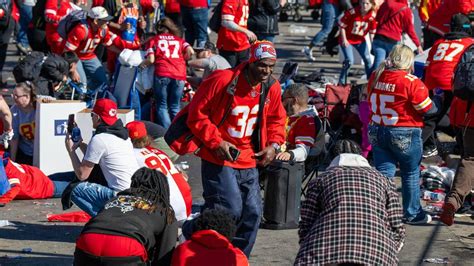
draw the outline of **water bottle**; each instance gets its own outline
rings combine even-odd
[[[71,136],[71,140],[75,143],[79,142],[81,139],[81,132],[79,128],[79,126],[78,128],[76,124],[75,126],[72,130]]]

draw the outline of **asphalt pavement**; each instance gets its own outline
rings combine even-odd
[[[72,223],[51,223],[46,221],[46,215],[50,213],[62,213],[60,199],[15,201],[0,209],[0,220],[7,220],[16,225],[0,227],[0,265],[71,265],[75,239],[81,231],[82,224]],[[474,265],[474,221],[471,217],[456,218],[455,224],[450,227],[444,226],[435,220],[432,224],[423,226],[407,226],[407,237],[405,245],[399,256],[400,265],[415,265],[428,264],[425,259],[453,265]],[[332,57],[318,50],[314,56],[318,57],[316,62],[308,62],[301,52],[302,47],[307,44],[320,27],[318,23],[313,22],[308,13],[304,12],[303,22],[296,23],[291,20],[280,24],[281,33],[276,40],[277,53],[279,58],[275,72],[277,78],[284,63],[290,60],[299,64],[299,73],[307,73],[323,71],[326,75],[336,78],[341,66],[338,56]],[[250,261],[250,265],[292,265],[298,250],[298,244],[297,229],[276,231],[260,229]],[[190,166],[188,173],[193,191],[193,197],[196,202],[202,201],[201,194],[202,190],[200,176],[199,160],[191,155],[179,159],[183,161],[187,161]],[[4,80],[9,78],[9,86],[13,85],[11,71],[13,66],[18,59],[11,44],[8,54],[7,63],[3,74]],[[358,81],[363,72],[361,66],[356,66],[350,78]],[[4,90],[3,94],[8,95],[10,90]],[[215,34],[211,34],[211,39],[215,39]],[[50,152],[55,152],[53,147]]]

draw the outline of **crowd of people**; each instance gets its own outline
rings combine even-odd
[[[346,86],[356,50],[364,62],[365,78],[356,105],[346,109],[358,116],[361,136],[358,140],[338,140],[329,151],[320,110],[310,104],[308,86],[297,83],[283,87],[272,74],[277,63],[278,14],[287,0],[223,0],[215,11],[219,15],[216,44],[209,39],[209,0],[173,0],[164,2],[152,0],[93,0],[91,5],[80,0],[40,0],[0,2],[0,71],[3,71],[8,43],[14,29],[18,51],[24,55],[15,74],[16,84],[12,92],[13,106],[9,107],[4,98],[0,96],[0,113],[3,126],[3,162],[0,166],[0,207],[15,199],[38,199],[60,197],[65,210],[74,204],[92,217],[76,240],[75,265],[248,265],[262,219],[261,175],[272,161],[304,163],[310,173],[321,155],[332,158],[325,172],[309,182],[304,193],[298,232],[300,248],[294,265],[331,264],[396,264],[406,236],[405,224],[428,225],[433,217],[424,211],[420,202],[420,169],[422,158],[438,155],[436,129],[449,114],[451,131],[462,151],[458,169],[439,218],[447,226],[454,224],[454,216],[473,187],[474,151],[470,138],[474,136],[474,97],[468,64],[474,64],[474,2],[465,0],[422,0],[419,4],[420,18],[423,22],[423,40],[417,38],[411,4],[408,0],[322,0],[321,29],[302,50],[308,61],[319,61],[313,51],[325,41],[337,38],[344,60],[336,86]],[[65,147],[73,168],[71,172],[47,176],[33,164],[36,106],[38,102],[49,102],[69,87],[94,96],[91,112],[91,123],[95,132],[88,144],[70,131],[66,134]],[[121,66],[118,59],[125,50],[141,51],[136,68],[139,73],[153,68],[149,84],[137,97],[145,113],[125,125],[118,117],[119,106],[110,94],[97,92],[101,87],[110,92]],[[192,196],[186,173],[175,165],[176,156],[187,153],[200,157],[204,204],[198,214],[192,214]],[[26,60],[39,51],[37,74],[26,78]],[[427,53],[427,58],[422,77],[414,75],[415,54]],[[398,167],[401,180],[401,204],[393,181]],[[415,49],[401,43],[403,34],[412,39]],[[193,88],[187,104],[181,103],[187,87]],[[336,38],[330,34],[335,27],[340,31]],[[183,230],[179,242],[178,228]]]

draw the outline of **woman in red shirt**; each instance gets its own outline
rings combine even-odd
[[[354,61],[352,46],[358,51],[363,61],[367,78],[369,77],[370,73],[371,63],[370,56],[365,37],[369,32],[371,42],[376,29],[376,23],[375,18],[376,12],[374,11],[375,7],[375,0],[360,0],[360,6],[346,11],[339,21],[340,35],[339,43],[344,56],[343,68],[342,69],[339,80],[339,84],[347,84],[347,76],[350,68]]]
[[[435,112],[436,108],[432,103],[427,89],[421,80],[411,74],[414,61],[414,55],[410,48],[401,44],[396,44],[388,57],[371,77],[368,84],[369,102],[371,108],[369,134],[376,169],[389,178],[394,178],[398,163],[402,182],[402,194],[405,223],[416,224],[425,224],[431,222],[431,217],[424,212],[420,204],[419,168],[422,156],[422,140],[421,135],[423,124],[423,114]]]
[[[182,33],[170,18],[165,17],[156,24],[157,35],[148,42],[147,49],[147,58],[140,66],[145,67],[151,64],[155,65],[153,93],[156,102],[157,116],[157,123],[165,128],[168,128],[172,120],[180,109],[180,103],[186,78],[186,65],[185,60],[188,60],[195,53],[190,45],[180,37]]]

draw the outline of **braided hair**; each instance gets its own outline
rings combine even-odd
[[[144,200],[150,202],[152,207],[148,208],[148,213],[152,213],[158,209],[159,209],[161,213],[165,212],[167,224],[171,224],[174,220],[175,214],[170,202],[170,193],[168,181],[166,176],[158,170],[150,169],[146,167],[142,167],[133,174],[130,190],[132,195],[140,197]],[[135,206],[139,208],[141,206]]]

